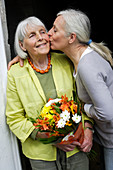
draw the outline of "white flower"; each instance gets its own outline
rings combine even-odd
[[[46,107],[47,107],[53,104],[54,103],[56,103],[60,101],[62,99],[55,98],[57,99],[50,100],[47,104],[46,102]]]
[[[76,114],[72,117],[72,119],[75,123],[79,123],[81,120],[81,116]]]
[[[64,111],[60,114],[61,119],[62,118],[64,119],[62,120],[69,121],[70,117],[70,112],[69,112],[66,110]]]
[[[63,128],[65,125],[66,123],[67,122],[62,119],[61,118],[58,122],[57,127],[59,128]]]

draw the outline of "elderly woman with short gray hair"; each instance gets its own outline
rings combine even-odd
[[[33,118],[37,118],[37,113],[40,113],[41,108],[45,105],[49,98],[54,98],[59,97],[66,94],[70,100],[73,95],[74,85],[73,74],[73,66],[71,62],[64,54],[60,54],[49,52],[50,48],[49,39],[44,25],[38,18],[34,17],[30,17],[19,23],[16,31],[15,40],[15,48],[17,53],[20,57],[24,59],[24,66],[20,67],[19,63],[15,64],[11,68],[8,72],[7,93],[7,105],[6,110],[7,122],[11,130],[17,137],[21,141],[22,145],[22,150],[25,156],[29,158],[33,170],[57,170],[68,169],[75,170],[88,170],[89,168],[88,159],[85,153],[81,152],[80,151],[77,146],[81,146],[78,142],[74,141],[73,143],[67,145],[63,145],[55,144],[57,145],[48,144],[44,144],[37,139],[40,138],[46,138],[47,136],[45,132],[39,133],[30,121],[29,117]],[[85,126],[89,127],[84,131],[89,133],[91,141],[91,145],[88,144],[90,151],[92,144],[92,131],[88,128],[92,125],[86,121],[90,121],[90,119],[84,114],[83,123],[86,119]],[[87,134],[84,139],[88,139]],[[56,153],[59,149],[59,154]]]

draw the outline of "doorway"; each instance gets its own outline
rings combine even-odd
[[[111,24],[112,17],[111,13],[112,1],[108,3],[105,1],[99,2],[99,5],[97,0],[93,1],[88,1],[90,0],[85,1],[81,0],[66,0],[48,1],[28,0],[5,0],[6,12],[7,21],[8,29],[8,43],[10,44],[11,52],[11,58],[15,58],[14,45],[14,37],[16,28],[19,22],[27,17],[31,16],[35,16],[42,20],[45,24],[48,30],[52,27],[52,24],[56,16],[57,12],[64,9],[71,8],[79,9],[87,14],[91,22],[92,28],[91,39],[96,42],[100,42],[102,41],[106,43],[109,48],[113,51],[112,40],[113,35],[112,30],[112,22]],[[20,141],[19,143],[20,151],[21,162],[22,161],[23,170],[31,170],[31,168],[28,159],[22,154]],[[97,163],[99,167],[99,162],[96,163],[94,169],[98,170],[97,165]]]

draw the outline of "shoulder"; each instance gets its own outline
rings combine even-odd
[[[95,51],[93,51],[87,54],[80,60],[79,65],[84,65],[84,64],[88,66],[91,66],[89,65],[97,67],[99,66],[99,68],[104,66],[105,65],[109,65],[109,63],[100,55]]]
[[[59,53],[51,52],[52,63],[54,60],[54,62],[58,62],[62,64],[67,64],[65,63],[72,65],[72,63],[70,59],[63,53]]]
[[[26,66],[28,65],[28,62],[26,58],[24,61],[24,66],[22,67],[21,68],[19,62],[11,66],[10,70],[8,71],[8,75],[15,77],[22,76],[25,74],[26,74],[27,70],[28,70]]]
[[[91,73],[91,72],[95,73],[102,72],[108,67],[109,67],[109,63],[101,56],[97,53],[97,52],[93,51],[89,53],[84,56],[80,61],[78,65],[78,71],[80,72],[89,73],[87,72]]]
[[[97,61],[100,62],[98,61],[102,59],[102,58],[97,52],[93,51],[85,55],[84,56],[81,60],[80,59],[79,65],[84,65],[84,63],[87,65],[92,65],[93,64],[94,65],[98,63],[96,63]]]
[[[61,53],[51,52],[51,56],[52,60],[61,60],[65,59],[66,61],[67,57],[64,53]]]
[[[109,63],[101,56],[97,53],[98,52],[93,51],[82,58],[79,63],[77,73],[78,71],[78,75],[80,78],[81,79],[88,82],[90,81],[94,82],[94,81],[96,82],[100,80],[104,81],[108,79],[108,77],[112,75],[113,73],[113,71]]]

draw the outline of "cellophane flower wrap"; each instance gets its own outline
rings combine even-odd
[[[46,132],[48,138],[37,138],[45,144],[53,143],[68,144],[72,143],[73,141],[77,141],[80,143],[82,143],[84,138],[84,132],[82,124],[82,117],[81,104],[79,100],[73,101],[75,100],[68,100],[68,96],[67,98],[66,95],[65,95],[60,98],[53,99],[49,99],[48,103],[46,103],[42,109],[40,114],[37,118],[37,119],[32,121],[36,129],[41,132]]]

